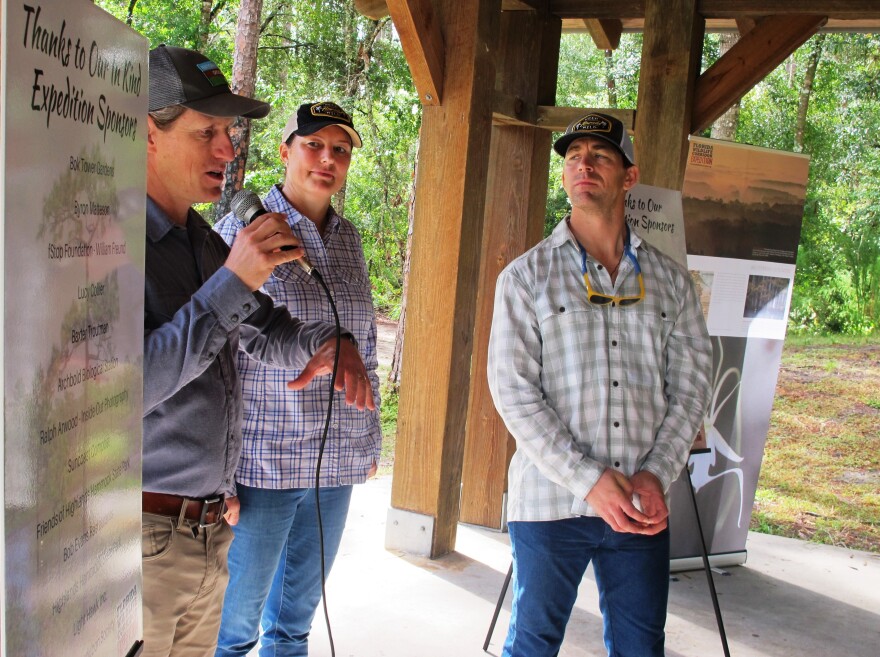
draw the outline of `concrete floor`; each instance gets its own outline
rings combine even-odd
[[[507,535],[467,526],[459,526],[456,552],[436,561],[412,557],[384,550],[385,519],[390,503],[391,478],[381,478],[356,487],[343,544],[326,591],[337,657],[479,657],[494,608],[510,559]],[[747,564],[727,569],[727,575],[714,577],[732,657],[789,657],[794,655],[864,657],[880,657],[880,555],[816,545],[790,539],[750,533]],[[677,573],[671,583],[666,648],[668,657],[709,657],[723,654],[706,579],[702,571]],[[605,656],[601,625],[592,573],[587,571],[560,656],[566,657]],[[329,657],[330,651],[324,617],[319,609],[310,641],[312,657]],[[510,611],[508,594],[487,654],[499,656]]]

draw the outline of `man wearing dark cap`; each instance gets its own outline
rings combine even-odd
[[[558,653],[585,568],[592,562],[604,621],[604,640],[609,655],[621,657],[662,657],[668,590],[669,542],[665,493],[682,470],[707,406],[712,352],[701,310],[688,271],[643,241],[625,221],[625,196],[639,180],[632,144],[620,120],[595,112],[571,123],[553,148],[564,158],[562,180],[572,211],[545,240],[509,264],[498,278],[487,371],[495,405],[518,445],[509,470],[508,522],[514,562],[514,600],[503,657],[547,657]]]
[[[147,234],[145,259],[143,508],[144,656],[153,657],[173,655],[206,656],[214,654],[228,574],[226,560],[238,508],[226,508],[225,499],[234,495],[234,476],[241,448],[241,392],[235,357],[239,344],[255,359],[282,367],[303,369],[301,376],[287,385],[300,390],[315,376],[331,372],[336,343],[334,325],[321,322],[302,323],[257,290],[276,266],[303,256],[283,216],[267,212],[244,227],[231,250],[191,206],[195,203],[217,201],[221,196],[226,165],[234,156],[228,132],[237,116],[260,119],[268,114],[268,104],[232,93],[219,67],[198,52],[163,45],[150,51],[150,88],[147,165]],[[341,341],[336,389],[346,389],[346,401],[360,409],[375,407],[366,371],[353,342]]]

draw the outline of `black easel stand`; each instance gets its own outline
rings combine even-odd
[[[691,478],[691,473],[689,465],[685,465],[685,469],[688,479],[688,486],[693,506],[699,534],[702,559],[712,600],[720,637],[725,657],[730,657],[729,649],[720,608],[714,583],[714,581],[708,556],[708,552],[701,523],[695,492]],[[699,450],[694,450],[693,454]]]
[[[720,608],[715,587],[702,527],[695,493],[691,478],[690,468],[686,464],[685,471],[687,473],[689,489],[700,538],[701,554],[713,604],[716,619],[725,657],[730,657],[729,649]],[[483,651],[487,652],[498,617],[512,577],[513,567],[511,563],[504,581],[493,615],[483,646]],[[700,453],[700,449],[695,449],[691,453]]]
[[[483,646],[483,651],[486,652],[490,643],[498,617],[512,577],[513,569],[513,563],[511,563],[508,570],[498,599],[490,625]]]

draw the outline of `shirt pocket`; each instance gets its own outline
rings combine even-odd
[[[305,271],[302,267],[294,262],[289,262],[275,267],[271,275],[271,279],[288,283],[308,285],[318,285],[316,279]]]
[[[334,274],[334,295],[341,324],[354,334],[360,344],[367,339],[373,319],[374,313],[371,284],[369,278],[364,270],[358,267],[344,266],[338,266]]]
[[[670,312],[665,311],[650,304],[640,304],[627,309],[621,309],[621,332],[624,347],[622,357],[627,381],[631,385],[652,390],[657,393],[662,392],[666,376],[666,346],[675,324]]]

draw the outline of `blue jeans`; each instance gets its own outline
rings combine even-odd
[[[541,522],[510,522],[509,528],[514,564],[512,615],[502,657],[551,657],[557,655],[576,599],[578,586],[589,563],[593,563],[604,627],[604,641],[610,657],[662,657],[664,653],[665,625],[669,582],[669,529],[653,537],[615,532],[599,517],[579,517],[564,520]]]
[[[216,657],[245,656],[257,644],[261,623],[263,632],[259,653],[261,657],[308,656],[308,636],[316,609],[321,597],[321,568],[315,490],[302,488],[278,490],[249,487],[238,484],[238,496],[241,504],[240,521],[233,527],[234,537],[228,559],[230,578],[224,603]],[[329,573],[340,544],[353,487],[349,486],[321,488],[319,492],[324,535],[326,568]]]

